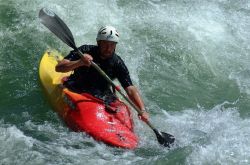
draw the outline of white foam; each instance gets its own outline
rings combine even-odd
[[[13,148],[17,145],[23,146],[29,148],[31,148],[33,145],[33,141],[32,137],[25,136],[22,131],[16,128],[16,126],[10,126],[6,128],[0,128],[2,136],[1,137],[1,144],[4,144],[4,142],[6,146],[4,147],[9,146],[7,147],[12,146]]]
[[[3,120],[0,125],[0,141],[1,147],[0,145],[1,152],[0,157],[1,163],[6,164],[23,164],[32,160],[33,163],[37,163],[42,162],[42,160],[40,154],[32,149],[34,145],[35,141],[32,137],[27,136],[19,129],[15,126],[14,126],[3,124]]]
[[[229,78],[236,81],[236,82],[239,87],[241,93],[245,93],[249,95],[250,95],[250,70],[246,69],[248,70],[238,71],[240,72],[235,72],[230,74]]]
[[[235,164],[239,163],[246,164],[250,161],[250,150],[248,146],[250,145],[250,127],[249,129],[250,119],[242,119],[237,108],[234,108],[235,103],[226,102],[216,106],[210,110],[206,110],[200,107],[199,109],[191,109],[176,113],[172,114],[165,113],[167,120],[161,122],[166,124],[169,132],[173,132],[176,138],[178,147],[191,146],[191,152],[187,158],[187,164],[215,164],[219,162],[222,164]],[[229,106],[233,106],[230,108],[225,108]]]

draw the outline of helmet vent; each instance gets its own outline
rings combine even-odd
[[[100,32],[100,34],[106,34],[106,32],[102,32],[107,29],[105,28],[103,28]]]

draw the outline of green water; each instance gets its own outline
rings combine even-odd
[[[123,0],[104,0],[84,1],[78,0],[71,2],[63,0],[49,1],[36,0],[32,1],[24,0],[0,0],[0,116],[0,164],[95,164],[155,164],[160,165],[171,164],[249,164],[250,158],[250,131],[249,127],[250,89],[250,3],[244,0],[240,1],[221,0],[217,1],[192,1],[180,0],[176,1],[154,0],[127,1]],[[169,150],[159,146],[152,131],[134,115],[137,134],[141,140],[138,148],[134,151],[130,151],[113,148],[97,142],[83,133],[76,133],[69,130],[53,111],[43,94],[38,80],[38,67],[40,59],[46,49],[54,48],[66,54],[70,49],[52,34],[39,22],[38,13],[42,7],[48,7],[58,14],[71,29],[77,44],[95,44],[96,33],[101,25],[109,24],[115,26],[120,33],[121,39],[116,52],[123,58],[127,65],[134,83],[140,90],[151,116],[152,123],[161,130],[173,134],[177,140],[176,146]]]

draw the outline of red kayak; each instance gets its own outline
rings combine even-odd
[[[101,141],[112,146],[130,149],[136,148],[138,144],[138,139],[136,135],[133,130],[133,122],[129,107],[126,104],[119,100],[117,100],[109,105],[105,105],[103,101],[87,93],[75,93],[63,87],[62,83],[65,78],[69,76],[70,73],[61,73],[55,72],[55,65],[57,64],[57,60],[63,58],[60,54],[55,51],[47,51],[43,56],[40,63],[39,72],[40,80],[46,94],[46,95],[53,106],[55,110],[62,118],[69,128],[75,131],[85,132],[91,136],[97,141]]]

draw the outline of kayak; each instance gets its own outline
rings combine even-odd
[[[84,132],[92,137],[96,140],[115,147],[130,149],[135,149],[138,144],[138,138],[135,133],[133,129],[134,128],[132,116],[129,107],[122,101],[118,100],[108,105],[104,104],[102,100],[91,95],[87,93],[76,93],[70,90],[63,86],[63,83],[72,72],[62,73],[56,72],[55,69],[57,62],[63,58],[61,54],[54,50],[50,50],[45,52],[40,62],[39,71],[39,75],[40,81],[47,99],[48,99],[54,109],[62,119],[68,127],[74,131],[80,132]]]

